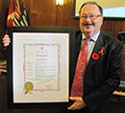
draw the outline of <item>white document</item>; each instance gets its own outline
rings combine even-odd
[[[56,102],[68,102],[69,94],[69,39],[70,41],[69,33],[26,33],[22,33],[14,32],[13,35],[13,85],[14,103],[31,103]]]
[[[24,72],[25,80],[23,81],[31,81],[35,84],[34,89],[35,90],[41,90],[39,91],[46,90],[57,90],[59,87],[58,83],[59,73],[59,68],[60,70],[59,63],[60,63],[59,60],[59,49],[60,49],[58,44],[25,44],[24,49],[25,53],[24,54]]]

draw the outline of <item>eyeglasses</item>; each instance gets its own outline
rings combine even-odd
[[[99,17],[103,15],[92,15],[88,16],[84,15],[85,16],[80,16],[81,19],[85,19],[90,18],[92,20],[94,20]]]

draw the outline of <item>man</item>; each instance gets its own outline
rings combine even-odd
[[[80,13],[80,28],[82,33],[77,37],[77,47],[78,51],[77,54],[79,54],[81,46],[84,45],[86,39],[84,38],[90,39],[88,43],[89,47],[87,59],[87,65],[85,69],[82,85],[83,85],[82,90],[83,91],[79,97],[79,95],[77,96],[78,91],[74,92],[76,93],[75,97],[71,92],[70,100],[72,101],[72,104],[68,107],[66,112],[91,113],[101,113],[101,109],[104,102],[104,101],[110,97],[119,84],[120,80],[120,76],[122,67],[122,60],[121,55],[122,47],[121,43],[117,40],[101,32],[100,29],[103,23],[102,8],[94,2],[87,2],[81,6]],[[3,40],[4,46],[8,46],[10,42],[10,41],[7,35],[3,38]],[[82,42],[80,41],[83,40]]]
[[[99,5],[94,2],[86,2],[81,6],[80,11],[80,29],[82,33],[81,32],[82,35],[77,37],[77,42],[78,48],[81,48],[81,43],[84,43],[85,39],[90,38],[90,40],[88,43],[88,55],[87,59],[88,59],[86,68],[84,74],[82,85],[83,85],[82,94],[83,95],[77,96],[78,91],[76,88],[75,91],[76,94],[72,96],[72,94],[73,90],[71,93],[70,100],[74,102],[68,107],[69,112],[88,113],[101,113],[101,109],[104,102],[106,100],[110,97],[119,84],[120,80],[120,76],[122,67],[122,60],[121,55],[122,47],[121,43],[117,40],[101,32],[100,30],[103,23],[102,9]],[[83,42],[80,41],[83,40]],[[80,86],[75,86],[78,87]]]

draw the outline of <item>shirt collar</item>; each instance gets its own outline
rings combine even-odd
[[[92,39],[95,43],[96,41],[97,40],[100,33],[100,31],[98,32],[92,37],[91,36],[91,41]],[[82,32],[82,39],[84,40],[86,37]]]

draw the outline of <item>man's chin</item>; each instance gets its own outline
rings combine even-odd
[[[92,36],[93,34],[93,32],[91,31],[84,31],[83,33],[87,36]]]
[[[85,31],[83,32],[88,34],[94,32],[91,30],[83,30]]]

